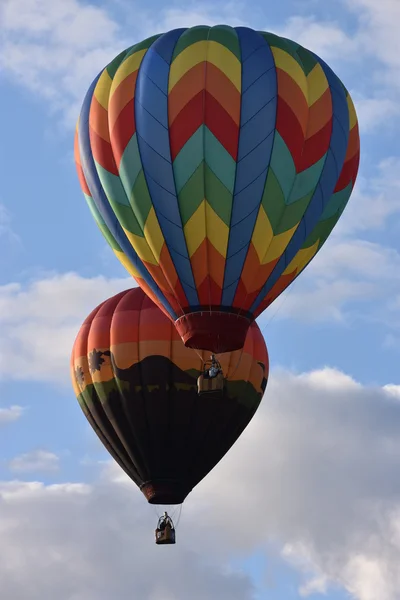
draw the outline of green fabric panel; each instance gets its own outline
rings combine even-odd
[[[296,172],[295,165],[289,149],[277,130],[276,130],[270,165],[273,170],[283,192],[286,203],[288,200],[295,180]]]
[[[291,229],[296,226],[304,215],[304,214],[314,193],[313,190],[311,193],[305,196],[294,203],[288,206],[286,206],[284,211],[279,222],[274,230],[274,232],[276,235],[287,231]]]
[[[204,150],[205,162],[227,189],[233,194],[236,171],[236,162],[207,127],[205,127],[204,144]]]
[[[106,413],[109,418],[111,417],[108,410],[109,400],[110,395],[114,392],[114,393],[119,392],[114,378],[107,381],[93,381],[93,385],[95,390],[102,405]]]
[[[157,34],[155,35],[150,37],[142,41],[131,47],[131,48],[127,53],[126,58],[134,53],[144,49],[148,49],[162,34]]]
[[[104,169],[95,161],[95,163],[99,178],[109,202],[121,225],[130,232],[139,235],[143,235],[143,231],[138,221],[123,187],[119,177],[110,173]]]
[[[116,203],[110,201],[113,210],[117,217],[119,222],[123,228],[132,233],[139,236],[143,237],[143,230],[138,221],[132,210],[131,206],[127,206]]]
[[[257,392],[251,383],[246,381],[232,381],[226,380],[226,386],[227,392],[229,397],[236,398],[239,403],[245,406],[250,410],[255,412],[261,402],[262,396],[261,394]]]
[[[147,184],[143,170],[141,170],[135,182],[130,199],[130,205],[140,227],[142,232],[144,229],[146,221],[153,204],[149,193]]]
[[[317,63],[317,61],[310,52],[298,44],[289,39],[284,38],[286,43],[286,51],[298,62],[306,76],[307,76]]]
[[[132,46],[122,52],[110,62],[106,68],[109,75],[112,80],[113,78],[120,65],[133,47],[134,46]]]
[[[240,45],[236,31],[232,27],[224,25],[219,25],[211,28],[208,39],[211,41],[214,41],[221,44],[227,48],[241,61],[241,54]]]
[[[286,39],[271,33],[267,32],[259,32],[264,38],[270,46],[271,48],[275,47],[280,49],[292,56],[302,68],[302,65],[298,55],[297,54],[297,44]]]
[[[320,221],[317,225],[307,237],[305,241],[302,246],[302,248],[307,248],[313,245],[318,241],[319,243],[319,249],[326,240],[335,225],[338,221],[339,215],[335,215],[335,216],[322,222]]]
[[[180,37],[175,47],[171,63],[171,65],[176,57],[188,47],[200,41],[203,41],[208,39],[209,32],[211,28],[209,26],[205,26],[201,25],[187,29]]]
[[[124,188],[119,177],[111,173],[107,170],[102,167],[97,161],[94,161],[99,178],[103,188],[109,200],[119,204],[129,206],[129,201]]]
[[[327,154],[325,154],[320,160],[310,167],[296,175],[294,183],[288,202],[290,204],[297,201],[307,195],[316,188],[324,166]]]
[[[312,54],[308,50],[301,46],[298,46],[297,50],[297,54],[302,64],[303,69],[306,76],[311,72],[318,62]]]
[[[233,194],[223,184],[211,169],[205,163],[205,193],[207,201],[216,213],[229,228],[230,223],[233,199]]]
[[[83,394],[81,392],[77,398],[79,404],[81,408],[85,415],[86,417],[89,413]]]
[[[185,185],[178,194],[179,209],[183,226],[184,226],[197,209],[205,197],[205,188],[204,184],[205,180],[204,165],[204,161],[202,161]]]
[[[94,406],[92,395],[94,391],[94,389],[93,384],[88,384],[85,388],[83,392],[81,392],[80,397],[81,401],[80,404],[85,414],[86,415],[91,413],[91,409],[93,409],[93,404]]]
[[[175,184],[178,195],[182,189],[202,162],[204,159],[204,125],[201,125],[185,144],[173,162],[173,167]]]
[[[119,167],[119,176],[121,180],[127,196],[130,197],[137,178],[142,168],[142,165],[137,140],[136,132],[129,141],[122,155]]]
[[[122,226],[129,231],[138,235],[143,235],[143,230],[138,221],[130,203],[120,179],[117,175],[114,175],[105,169],[95,161],[97,172],[105,193],[112,208]]]
[[[106,240],[113,250],[122,251],[120,247],[109,230],[102,217],[98,210],[97,206],[95,205],[91,196],[84,194],[86,200],[92,215],[96,223]]]
[[[352,181],[344,189],[340,191],[333,194],[326,205],[324,210],[321,216],[320,221],[326,220],[335,215],[338,211],[342,212],[350,197],[352,191],[353,185]]]
[[[319,234],[320,234],[319,238],[319,250],[327,239],[331,233],[338,221],[341,213],[337,213],[336,215],[320,223]]]
[[[274,232],[278,227],[286,206],[283,191],[276,177],[272,168],[270,166],[268,173],[261,203],[268,217]]]

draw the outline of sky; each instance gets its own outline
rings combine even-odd
[[[314,0],[182,2],[116,0],[89,3],[77,0],[0,0],[0,583],[3,600],[123,600],[134,597],[150,600],[300,600],[398,600],[400,596],[400,298],[400,44],[400,1],[394,0]],[[166,550],[155,546],[153,537],[157,516],[134,485],[110,459],[79,410],[69,379],[69,357],[74,338],[83,320],[98,303],[133,284],[97,230],[80,190],[73,161],[73,133],[83,95],[98,71],[121,50],[150,35],[179,26],[221,23],[244,25],[284,35],[308,47],[330,64],[352,94],[360,121],[361,163],[357,184],[343,216],[325,246],[293,286],[258,319],[270,353],[271,375],[260,410],[235,446],[186,500],[177,532],[177,545]]]

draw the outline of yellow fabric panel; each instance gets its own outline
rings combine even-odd
[[[144,261],[150,264],[157,265],[159,264],[152,251],[145,237],[139,236],[130,232],[124,228],[123,229],[132,246],[138,255],[141,261]]]
[[[135,340],[134,342],[130,342],[115,344],[110,346],[110,349],[113,355],[116,366],[121,369],[126,369],[137,363],[139,361],[138,344]]]
[[[220,254],[224,257],[226,257],[227,253],[229,234],[229,229],[228,227],[217,214],[208,202],[205,202],[206,212],[206,234],[209,241]]]
[[[78,397],[81,393],[84,388],[85,388],[85,384],[83,383],[82,387],[79,386],[77,380],[76,381],[75,371],[78,366],[80,366],[80,359],[79,359],[70,364],[70,371],[72,384],[76,397]]]
[[[329,86],[327,79],[322,68],[320,64],[316,64],[312,71],[308,74],[307,78],[308,86],[308,105],[311,106],[322,96]]]
[[[252,237],[252,242],[258,256],[260,263],[262,262],[265,255],[270,245],[273,238],[273,231],[268,217],[262,205],[261,204]]]
[[[112,81],[108,73],[107,69],[104,69],[97,83],[94,91],[94,95],[98,102],[104,109],[108,110],[108,106],[111,84],[112,86]]]
[[[241,63],[235,55],[226,47],[214,41],[208,41],[209,46],[207,56],[207,60],[213,64],[223,72],[228,77],[240,93],[241,90],[241,69],[242,71]]]
[[[279,49],[281,48],[272,47],[272,51],[274,58],[276,67],[286,72],[297,84],[305,96],[306,100],[308,100],[308,88],[307,79],[305,74],[298,63],[293,57],[283,50]]]
[[[88,360],[87,355],[80,357],[75,357],[74,364],[74,370],[79,366],[82,370],[84,378],[83,384],[79,385],[75,382],[79,390],[79,393],[83,392],[88,385],[92,384],[92,377],[89,368]],[[75,372],[73,376],[73,381],[75,381]],[[75,390],[75,385],[74,388]]]
[[[266,264],[272,261],[278,259],[282,255],[299,224],[296,224],[293,228],[289,230],[278,235],[274,236],[262,261],[261,260],[262,264]]]
[[[113,250],[114,253],[118,259],[131,276],[135,278],[141,278],[140,274],[125,254],[125,253],[121,251]]]
[[[347,102],[349,110],[349,130],[353,129],[357,122],[358,121],[357,116],[353,102],[351,97],[348,93],[347,98]]]
[[[184,226],[184,232],[189,256],[191,258],[206,237],[205,204],[205,200],[203,200],[197,209]]]
[[[317,240],[313,246],[306,248],[300,250],[293,259],[290,263],[285,270],[283,274],[287,275],[295,271],[300,272],[309,262],[314,256],[317,252],[319,247],[319,240]]]
[[[144,231],[144,235],[146,239],[149,246],[150,247],[157,262],[154,264],[158,264],[159,262],[161,251],[165,242],[157,217],[155,213],[154,207],[152,206],[149,213],[145,224]]]
[[[185,370],[196,369],[200,371],[202,370],[202,360],[200,359],[201,351],[195,352],[191,349],[187,348],[183,345],[181,339],[177,340],[170,341],[170,343],[172,362],[181,369],[185,371]]]
[[[171,340],[139,340],[138,346],[140,361],[144,360],[147,356],[153,356],[155,354],[169,358],[171,351]]]
[[[195,212],[188,221],[184,228],[185,237],[188,249],[189,257],[192,257],[206,237],[222,257],[226,257],[229,234],[229,229],[216,213],[207,201],[204,199]]]
[[[111,97],[114,91],[123,80],[132,73],[138,69],[145,54],[147,50],[143,49],[131,55],[124,60],[116,72],[113,79],[111,89]]]
[[[206,60],[221,70],[231,81],[240,92],[241,88],[241,63],[231,51],[221,44],[217,42],[204,40],[195,43],[188,47],[178,55],[176,59],[172,62],[169,77],[169,93],[179,80],[193,67],[201,62]]]
[[[195,43],[189,46],[178,55],[173,61],[170,68],[168,89],[169,93],[182,77],[192,68],[198,64],[206,60],[207,56],[207,41],[203,40]]]

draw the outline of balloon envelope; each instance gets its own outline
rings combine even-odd
[[[71,373],[74,389],[82,410],[102,442],[117,462],[140,488],[151,504],[180,504],[192,489],[216,464],[235,442],[252,418],[261,400],[267,381],[269,369],[267,349],[258,326],[254,322],[249,328],[243,350],[224,355],[220,361],[227,380],[225,392],[222,397],[215,393],[199,396],[197,392],[197,377],[202,371],[202,358],[194,351],[184,346],[173,324],[145,294],[139,287],[118,294],[97,307],[83,323],[73,347],[71,362]]]
[[[79,180],[95,219],[117,256],[143,289],[175,323],[185,345],[222,352],[242,347],[248,326],[294,280],[320,249],[343,211],[355,183],[359,160],[359,135],[356,113],[349,93],[327,64],[312,52],[288,39],[242,27],[198,27],[178,29],[147,39],[119,54],[94,80],[84,100],[76,135],[75,151]]]

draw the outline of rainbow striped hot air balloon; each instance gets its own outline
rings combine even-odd
[[[359,161],[359,135],[356,113],[348,92],[329,66],[312,52],[287,39],[243,27],[196,27],[170,31],[137,44],[118,55],[95,79],[85,97],[77,129],[75,151],[80,183],[95,219],[114,252],[144,290],[174,322],[186,346],[222,352],[242,347],[250,323],[293,281],[321,248],[343,211],[355,183]]]

